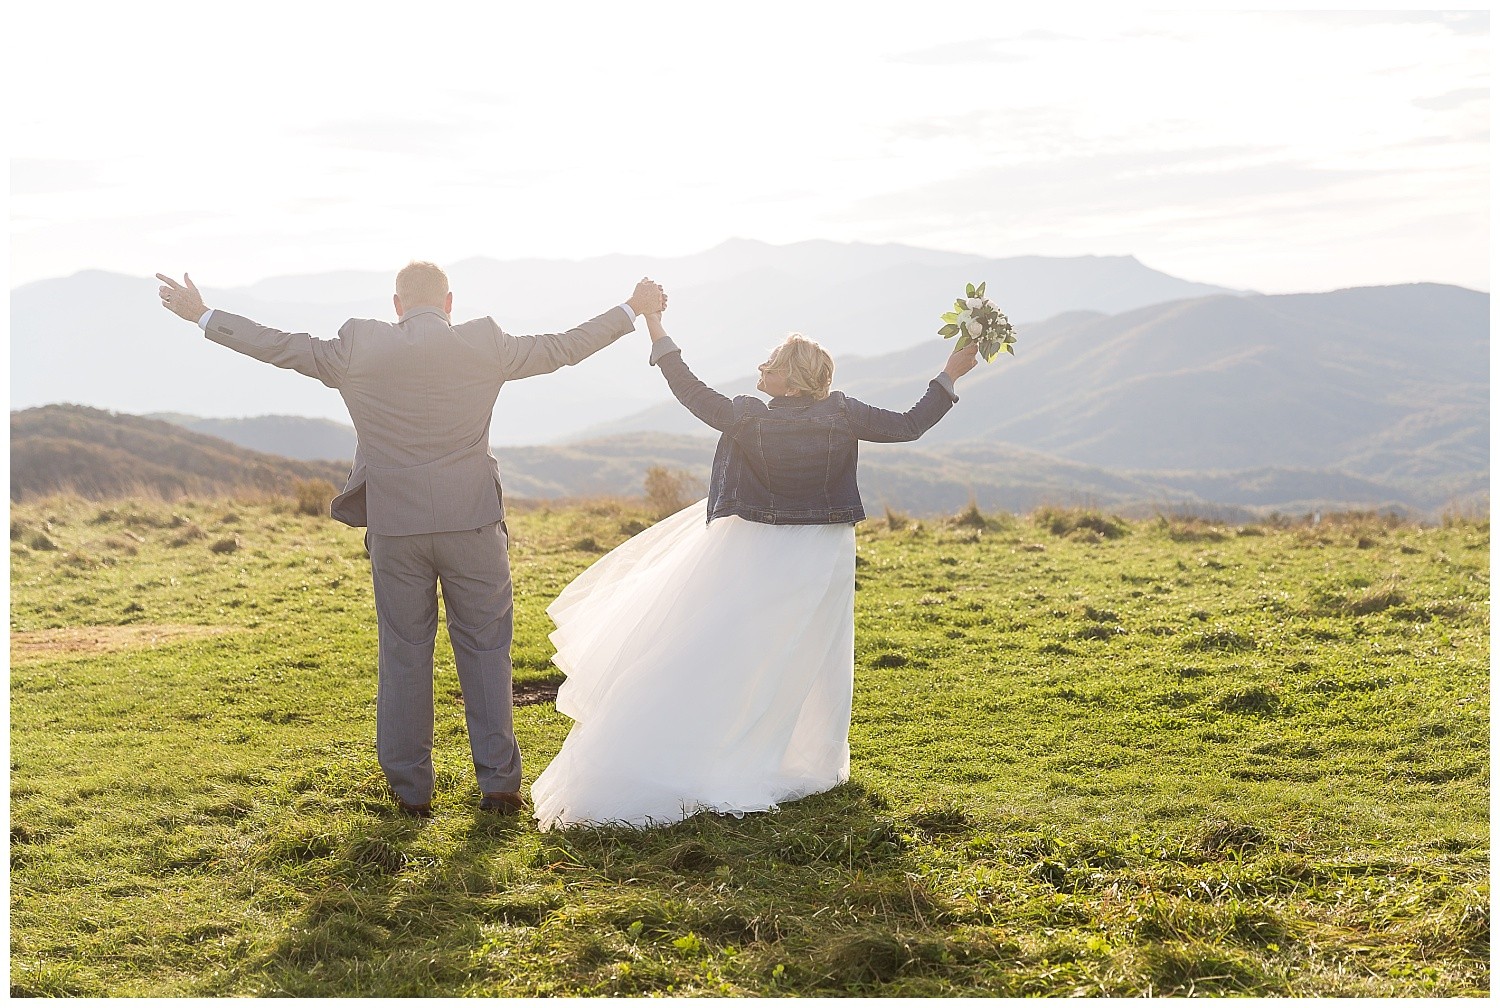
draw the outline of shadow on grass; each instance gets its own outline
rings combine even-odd
[[[790,803],[777,813],[731,817],[701,814],[677,825],[651,830],[612,828],[538,833],[530,819],[476,813],[435,840],[426,834],[432,824],[406,818],[354,816],[337,835],[290,835],[264,845],[258,866],[295,882],[302,904],[273,937],[236,968],[208,982],[209,993],[305,996],[372,995],[721,993],[849,993],[925,978],[940,992],[944,976],[995,956],[990,942],[956,942],[944,929],[945,909],[907,860],[912,825],[887,816],[883,801],[858,784]],[[962,830],[961,816],[947,809],[929,825]]]
[[[1287,907],[1287,900],[1349,887],[1357,877],[1351,868],[1320,872],[1254,823],[1216,816],[1174,839],[1133,837],[1117,845],[1024,818],[977,816],[956,806],[892,810],[878,793],[851,782],[770,813],[734,817],[703,815],[660,829],[601,828],[538,833],[530,819],[458,810],[430,822],[405,818],[371,800],[283,828],[259,842],[244,874],[274,877],[285,895],[265,913],[281,921],[235,965],[200,984],[200,993],[299,996],[843,996],[968,996],[1295,993],[1289,970],[1319,927]],[[1467,959],[1488,939],[1488,917],[1446,896],[1441,918],[1416,923],[1429,945],[1439,933]]]

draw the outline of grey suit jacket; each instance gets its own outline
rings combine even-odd
[[[313,377],[341,393],[359,436],[353,467],[345,489],[332,501],[331,515],[344,523],[388,535],[407,535],[478,528],[504,519],[498,464],[487,443],[496,396],[505,381],[548,373],[580,361],[634,329],[627,310],[619,306],[561,335],[511,336],[488,317],[453,325],[439,307],[416,307],[394,323],[365,319],[349,319],[332,340],[278,331],[230,313],[213,310],[205,329],[208,339],[265,362]]]

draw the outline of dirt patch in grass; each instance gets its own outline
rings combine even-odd
[[[513,705],[520,706],[551,702],[555,702],[560,683],[513,683]]]
[[[513,682],[512,691],[513,706],[524,706],[545,703],[555,703],[560,683],[556,682]],[[460,690],[454,690],[451,694],[455,703],[462,704],[464,699]]]
[[[17,659],[42,658],[75,653],[101,653],[155,647],[187,639],[239,632],[237,627],[161,624],[132,624],[119,626],[102,625],[55,628],[35,631],[12,633],[10,639],[12,656]]]

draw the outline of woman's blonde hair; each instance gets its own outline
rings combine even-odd
[[[816,342],[809,340],[797,333],[791,333],[782,344],[773,350],[768,362],[770,370],[785,371],[790,391],[818,400],[826,398],[830,393],[835,365],[830,354]]]

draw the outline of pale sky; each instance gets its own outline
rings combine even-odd
[[[1134,255],[1149,266],[1186,279],[1275,293],[1430,280],[1489,290],[1489,25],[1487,12],[1141,12],[1079,6],[1053,12],[982,2],[820,3],[455,3],[447,2],[77,3],[24,4],[7,15],[12,286],[94,267],[138,276],[187,270],[217,288],[290,273],[397,268],[412,259],[689,255],[736,236],[780,244],[812,239],[904,244],[987,255]]]

